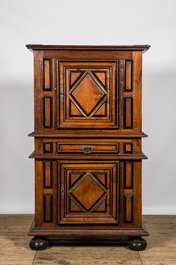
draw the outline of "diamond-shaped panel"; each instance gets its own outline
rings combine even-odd
[[[78,82],[78,84],[74,90],[70,93],[82,108],[88,116],[94,108],[96,106],[106,93],[102,87],[95,81],[92,75],[88,72],[83,76],[83,78],[79,84]]]
[[[71,195],[72,193],[76,199],[84,206],[87,211],[89,211],[92,206],[100,199],[103,194],[105,194],[106,190],[95,180],[93,176],[88,173],[80,180],[80,182],[70,191]]]

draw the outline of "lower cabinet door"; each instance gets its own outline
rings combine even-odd
[[[119,220],[119,162],[110,162],[112,161],[104,162],[87,162],[79,161],[75,163],[59,161],[58,164],[58,224],[77,224],[102,223],[106,224],[109,223],[113,223],[118,224]]]

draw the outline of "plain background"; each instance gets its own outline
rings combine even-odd
[[[27,136],[33,129],[33,54],[25,48],[25,44],[65,44],[90,45],[151,44],[151,49],[143,55],[143,131],[150,136],[143,140],[143,151],[150,159],[143,162],[143,214],[176,214],[176,154],[176,141],[175,137],[176,131],[175,107],[176,103],[176,22],[176,0],[150,0],[146,1],[140,0],[127,1],[109,0],[91,0],[87,1],[79,0],[52,0],[48,1],[40,0],[21,1],[17,0],[0,0],[0,118],[0,213],[34,213],[34,159],[28,159],[29,154],[33,151],[33,139]]]

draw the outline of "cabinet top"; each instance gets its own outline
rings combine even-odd
[[[51,45],[33,44],[27,44],[26,47],[32,51],[39,50],[70,50],[89,51],[129,51],[140,51],[144,52],[148,50],[150,47],[150,45],[110,45],[102,45],[104,46],[96,45]]]

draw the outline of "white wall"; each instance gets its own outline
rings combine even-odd
[[[132,0],[123,1],[113,0],[91,0],[87,1],[77,0],[36,0],[26,1],[0,0],[0,89],[1,93],[0,98],[0,137],[1,141],[0,148],[0,213],[34,213],[34,177],[33,160],[27,157],[33,150],[33,139],[26,136],[33,130],[33,55],[25,48],[25,44],[31,43],[36,44],[108,44],[112,45],[123,44],[152,44],[151,48],[143,57],[143,131],[149,134],[149,138],[143,140],[143,150],[149,158],[143,165],[143,214],[176,214],[176,166],[175,157],[176,143],[175,136],[176,130],[175,113],[176,81],[176,36],[175,32],[176,24],[176,1],[168,0]]]

